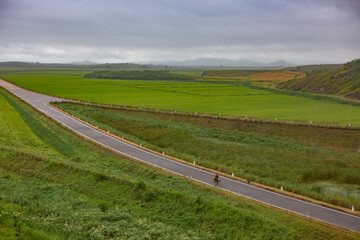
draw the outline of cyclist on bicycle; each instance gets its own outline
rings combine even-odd
[[[217,187],[220,181],[220,179],[218,175],[216,173],[215,177],[213,177],[213,178],[214,183]]]

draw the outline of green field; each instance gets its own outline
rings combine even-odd
[[[189,180],[165,174],[140,164],[124,159],[85,141],[46,118],[4,91],[0,89],[0,202],[0,229],[1,239],[105,239],[113,238],[128,239],[344,239],[357,239],[357,234],[325,226],[307,219],[250,202],[234,195],[220,192],[211,188],[194,183]]]
[[[101,108],[101,107],[78,104],[61,103],[56,105],[74,115],[103,128],[160,152],[164,151],[170,154],[191,162],[196,161],[198,165],[209,167],[229,174],[234,173],[240,177],[275,187],[284,186],[286,190],[301,194],[316,199],[348,208],[354,205],[360,209],[360,130],[347,130],[319,128],[234,121],[216,119],[196,118],[189,116],[178,116],[171,114],[163,114],[148,112]]]
[[[350,124],[360,126],[360,109],[359,104],[342,104],[337,100],[316,95],[252,87],[245,84],[237,83],[215,82],[148,81],[128,80],[82,79],[88,71],[29,71],[16,73],[3,73],[2,77],[25,88],[49,94],[87,101],[111,104],[135,106],[146,108],[155,108],[188,112],[196,112],[236,116],[242,116],[271,119],[338,123],[346,125]]]

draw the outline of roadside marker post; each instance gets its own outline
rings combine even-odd
[[[162,154],[165,155],[165,152],[163,150]]]
[[[355,210],[354,206],[352,206],[352,212],[356,211]]]
[[[283,186],[281,186],[281,191],[283,191]]]
[[[234,173],[232,171],[232,177],[234,177]]]
[[[194,160],[193,165],[196,165],[195,161]]]

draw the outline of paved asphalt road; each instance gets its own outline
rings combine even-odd
[[[130,157],[167,170],[183,176],[185,176],[206,184],[212,185],[212,181],[213,173],[196,168],[144,150],[112,137],[94,128],[90,127],[75,119],[47,105],[48,101],[58,101],[62,99],[28,91],[17,87],[0,79],[0,85],[41,111],[79,134],[117,152]],[[221,177],[221,182],[219,188],[261,202],[289,211],[296,213],[325,222],[358,232],[360,232],[360,217],[355,216],[289,197],[234,180],[225,177]]]

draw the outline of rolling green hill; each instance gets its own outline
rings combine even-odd
[[[307,92],[330,94],[334,94],[353,98],[360,99],[360,58],[347,63],[342,67],[337,69],[327,70],[313,70],[308,76],[304,78],[291,80],[287,82],[279,84],[278,87],[284,89]]]

